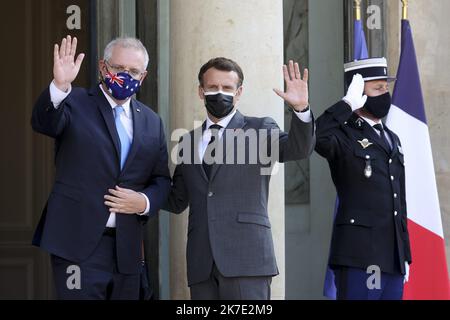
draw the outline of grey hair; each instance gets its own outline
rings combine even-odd
[[[140,40],[135,38],[129,37],[123,37],[121,38],[117,38],[108,43],[104,50],[104,60],[109,61],[111,58],[114,47],[118,46],[122,48],[132,48],[141,51],[144,55],[144,65],[145,69],[147,69],[149,62],[149,56],[147,51],[145,47]]]

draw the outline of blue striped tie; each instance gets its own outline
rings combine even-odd
[[[123,169],[125,163],[131,146],[131,142],[123,124],[120,119],[120,115],[124,112],[124,110],[122,106],[116,106],[114,109],[115,119],[115,123],[116,127],[119,137],[121,145],[121,169]]]

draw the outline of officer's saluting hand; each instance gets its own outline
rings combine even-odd
[[[366,102],[368,97],[364,93],[364,86],[365,88],[363,77],[359,74],[353,75],[353,79],[349,87],[346,95],[343,99],[352,109],[352,111],[356,111],[364,106]]]

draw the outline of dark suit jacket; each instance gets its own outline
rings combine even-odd
[[[99,87],[97,86],[89,91],[76,87],[57,109],[53,107],[48,89],[43,92],[34,106],[31,123],[34,130],[55,139],[56,178],[33,240],[33,244],[42,248],[53,254],[74,262],[80,262],[89,257],[96,247],[104,231],[109,215],[108,207],[104,203],[104,195],[108,193],[108,188],[113,188],[117,185],[143,193],[148,197],[150,204],[150,215],[155,215],[166,200],[170,186],[170,175],[167,164],[168,160],[167,150],[162,121],[151,109],[133,99],[131,103],[134,131],[133,143],[123,170],[120,170],[120,141],[117,133],[112,109]],[[133,274],[140,272],[142,225],[149,218],[132,215],[116,214],[116,231],[118,266],[121,273]]]
[[[326,111],[317,121],[317,140],[316,151],[328,160],[332,177],[338,193],[339,203],[337,214],[335,220],[331,246],[330,265],[335,266],[347,266],[365,269],[373,264],[380,267],[382,271],[390,273],[405,272],[404,261],[411,262],[411,256],[407,223],[407,211],[405,197],[405,180],[404,157],[399,138],[396,134],[384,126],[390,136],[393,143],[392,152],[382,145],[381,139],[371,126],[356,114],[352,112],[350,107],[345,102],[340,101]],[[372,169],[372,174],[368,179],[363,172],[369,164]],[[364,148],[362,141],[365,139],[372,144]]]
[[[258,153],[261,146],[267,146],[268,152],[281,162],[305,158],[309,156],[314,147],[314,123],[304,123],[294,115],[289,135],[281,131],[273,119],[265,118],[246,117],[237,111],[227,128],[236,134],[236,138],[228,139],[225,131],[221,140],[225,148],[224,159],[233,152],[235,164],[216,164],[212,167],[209,181],[206,175],[198,155],[198,142],[202,135],[202,126],[184,136],[180,145],[183,150],[190,149],[190,163],[180,163],[175,170],[171,191],[166,209],[176,213],[181,213],[190,205],[187,250],[187,261],[188,283],[192,285],[208,279],[214,262],[221,273],[227,277],[252,276],[272,276],[278,274],[267,207],[268,202],[270,175],[261,175],[261,169],[267,167],[262,159],[252,161],[248,150],[258,145]],[[262,130],[257,143],[242,138],[250,133],[251,129]],[[244,164],[237,164],[238,147],[246,152]],[[278,143],[279,147],[278,152],[273,148]],[[271,128],[280,135],[274,134]]]

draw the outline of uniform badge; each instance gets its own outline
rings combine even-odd
[[[367,179],[371,178],[373,172],[372,169],[371,163],[371,159],[370,155],[366,155],[366,165],[364,169],[364,175]]]
[[[358,118],[355,122],[358,127],[360,128],[364,122],[364,120],[360,118]]]
[[[369,140],[365,138],[366,139],[360,140],[358,140],[358,144],[359,142],[360,144],[361,145],[363,149],[365,149],[371,146],[372,145],[374,144],[370,142],[369,141]]]
[[[365,166],[364,173],[365,177],[369,179],[372,175],[372,168],[370,164],[371,163],[366,163],[366,168]]]

